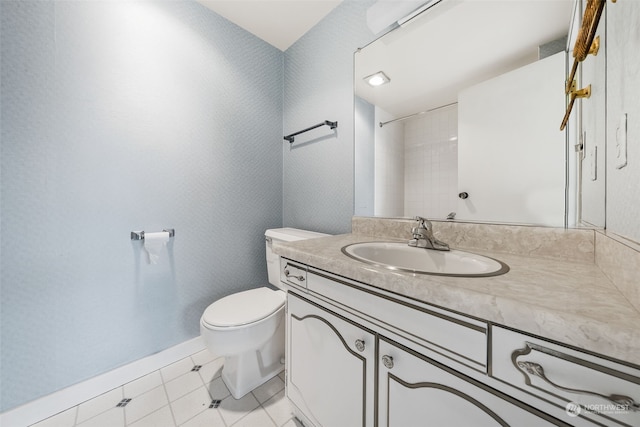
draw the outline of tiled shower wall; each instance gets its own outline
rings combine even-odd
[[[412,217],[417,215],[432,218],[445,218],[451,212],[456,210],[458,198],[458,185],[457,132],[458,128],[457,103],[419,116],[404,123],[404,144],[405,162],[404,177],[405,183],[404,206],[404,217]]]
[[[376,115],[374,126],[375,130],[375,180],[374,184],[375,192],[375,216],[390,217],[404,217],[405,175],[404,125],[400,122],[388,124],[381,127],[377,124],[395,119],[392,115],[378,107],[375,107]]]
[[[228,294],[267,283],[263,230],[282,225],[282,52],[192,1],[2,1],[0,6],[1,90],[1,337],[0,412],[198,336],[200,316],[207,305]],[[130,241],[131,230],[157,231],[173,227],[176,233],[158,265],[148,265],[140,242]]]
[[[387,124],[382,127],[375,125],[375,216],[390,217],[412,217],[416,215],[433,218],[444,218],[451,212],[456,211],[458,190],[457,163],[457,103],[404,121],[399,121]],[[377,107],[375,123],[393,120],[394,116]]]

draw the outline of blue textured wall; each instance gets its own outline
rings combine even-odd
[[[366,9],[373,4],[372,0],[346,0],[285,52],[284,109],[284,133],[289,134],[325,120],[338,121],[339,125],[335,135],[326,127],[301,135],[292,146],[286,145],[283,158],[284,196],[283,205],[284,225],[334,234],[351,232],[351,220],[354,210],[354,128],[353,55],[357,48],[362,47],[373,40],[373,35],[366,25]]]
[[[199,316],[208,304],[225,295],[266,283],[263,230],[282,225],[282,119],[283,53],[193,2],[59,1],[1,1],[1,75],[1,376],[2,392],[0,410],[4,410],[197,336]],[[176,235],[160,265],[147,265],[140,244],[129,240],[131,230],[159,231],[167,227],[175,228]]]

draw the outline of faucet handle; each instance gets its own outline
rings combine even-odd
[[[419,223],[418,227],[421,228],[431,229],[432,225],[432,223],[426,218],[419,216],[415,216],[414,219],[419,222]]]

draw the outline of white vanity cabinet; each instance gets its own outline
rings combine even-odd
[[[408,348],[404,348],[382,337],[379,342],[380,365],[378,373],[378,410],[380,427],[406,427],[426,425],[445,427],[471,426],[475,427],[512,426],[524,427],[553,426],[562,424],[546,420],[534,414],[536,410],[527,407],[479,382],[473,380]]]
[[[300,417],[318,427],[374,427],[374,420],[375,342],[375,334],[350,321],[297,296],[290,291],[287,300],[287,396],[302,413]]]
[[[286,393],[294,405],[296,414],[307,427],[459,427],[509,426],[516,427],[563,426],[585,427],[604,426],[640,427],[640,369],[623,364],[464,315],[289,260],[283,258],[281,266],[281,282],[288,288],[287,313]],[[581,404],[582,413],[572,413],[571,403]],[[539,365],[547,376],[535,373]]]

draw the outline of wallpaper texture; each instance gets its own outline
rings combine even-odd
[[[182,342],[199,335],[199,319],[206,306],[225,295],[267,283],[264,238],[264,229],[282,226],[282,52],[191,1],[1,1],[1,208],[1,355],[2,411]],[[157,231],[173,227],[176,233],[156,265],[149,265],[141,243],[130,240],[131,230]]]
[[[294,144],[284,143],[283,167],[284,193],[283,206],[283,225],[333,234],[351,232],[351,217],[354,211],[354,128],[353,55],[357,48],[362,47],[373,40],[374,36],[366,25],[366,10],[374,1],[352,1],[346,0],[285,52],[284,65],[284,134],[290,134],[327,120],[338,121],[338,128],[333,131],[325,126],[296,137]]]

